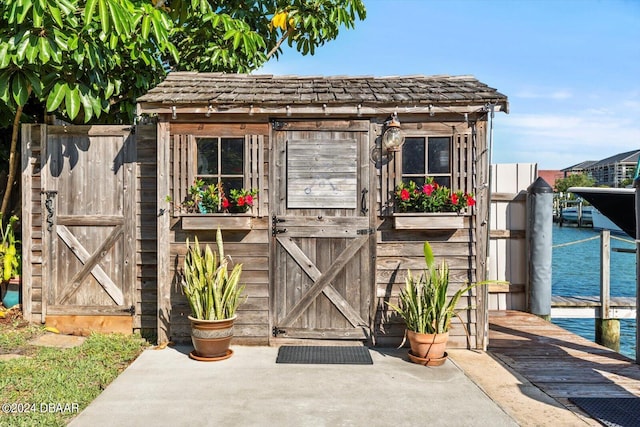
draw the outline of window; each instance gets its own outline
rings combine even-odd
[[[239,189],[243,187],[244,181],[244,138],[207,137],[205,138],[196,138],[197,152],[197,168],[196,179],[202,179],[205,183],[217,185],[222,182],[224,190],[227,195],[231,189]]]
[[[405,142],[402,148],[402,179],[404,182],[413,181],[420,185],[424,183],[427,176],[431,176],[439,185],[451,187],[451,137],[406,137]]]

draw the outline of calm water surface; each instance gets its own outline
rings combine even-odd
[[[556,245],[585,239],[596,236],[601,233],[588,228],[560,227],[554,223],[553,230],[552,283],[552,295],[577,296],[586,296],[599,295],[600,267],[600,240],[596,239],[574,245],[557,248]],[[635,296],[636,288],[636,258],[634,253],[622,253],[611,251],[611,274],[610,279],[612,296]],[[595,324],[593,319],[553,319],[553,323],[557,324],[568,330],[593,341],[595,340]],[[635,337],[636,319],[621,319],[621,353],[635,360]],[[633,240],[629,237],[612,235],[611,247],[634,248]],[[617,238],[626,239],[622,241]]]

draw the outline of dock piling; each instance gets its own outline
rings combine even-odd
[[[551,320],[551,291],[552,241],[553,209],[553,190],[542,178],[538,178],[527,190],[527,208],[528,212],[527,235],[527,241],[529,257],[528,266],[529,294],[529,312],[549,321]]]
[[[605,346],[619,352],[620,350],[620,320],[615,318],[611,318],[610,279],[610,230],[605,229],[601,231],[600,260],[600,297],[601,305],[600,316],[595,319],[595,338],[597,343]]]

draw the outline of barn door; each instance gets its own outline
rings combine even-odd
[[[272,174],[275,189],[271,222],[274,244],[272,272],[274,295],[274,336],[298,338],[365,339],[370,336],[372,283],[372,222],[369,185],[368,133],[364,131],[275,131],[275,145]]]
[[[102,324],[109,323],[108,316],[130,317],[112,324],[132,323],[130,319],[135,312],[133,297],[135,264],[135,228],[133,207],[135,167],[135,140],[127,128],[111,126],[48,126],[46,143],[42,154],[43,204],[43,295],[48,324],[51,316],[100,316]]]

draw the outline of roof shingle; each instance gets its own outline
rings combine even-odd
[[[141,104],[210,104],[214,106],[222,104],[226,106],[255,104],[263,106],[289,104],[323,104],[334,105],[365,104],[378,106],[389,105],[404,107],[418,104],[451,105],[480,105],[488,103],[496,104],[503,111],[508,111],[507,97],[471,76],[401,76],[381,77],[359,76],[355,77],[345,76],[285,76],[215,73],[171,72],[163,82],[138,99]]]

